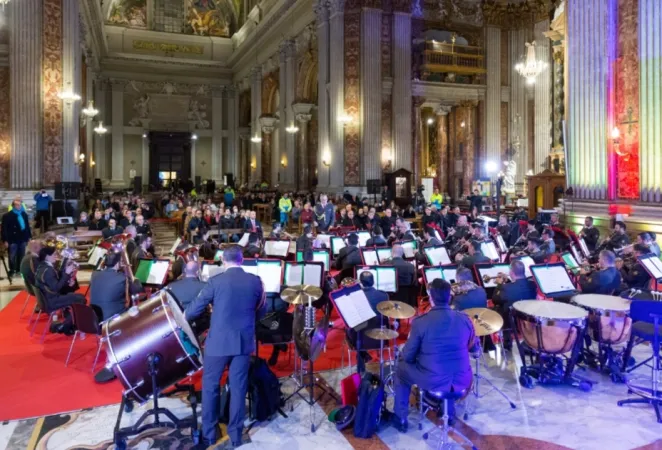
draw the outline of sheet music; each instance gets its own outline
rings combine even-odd
[[[358,290],[346,295],[336,298],[334,302],[347,326],[353,328],[362,323],[367,321],[376,316],[375,312],[372,309],[363,291],[362,290]]]
[[[377,252],[374,250],[363,250],[364,263],[367,265],[379,265],[379,260],[377,256]]]
[[[388,267],[382,267],[377,269],[377,289],[387,292],[396,292],[396,269]]]
[[[439,230],[433,229],[434,234],[437,239],[441,243],[442,243],[443,245],[444,241],[441,237],[438,231]]]
[[[214,264],[206,264],[202,266],[201,277],[202,281],[207,282],[211,278],[215,276],[224,272],[225,268],[222,266],[218,266]]]
[[[329,254],[326,252],[313,252],[313,261],[322,262],[324,263],[324,270],[328,272],[329,270]]]
[[[295,254],[296,252],[296,242],[294,241],[290,241],[288,251],[288,253]]]
[[[281,266],[280,262],[258,261],[257,270],[257,275],[260,277],[264,284],[265,291],[271,293],[279,293],[281,286]]]
[[[285,270],[284,285],[288,287],[290,286],[294,286],[302,284],[303,271],[304,265],[293,265],[287,264]]]
[[[379,289],[377,286],[378,280],[378,276],[377,271],[375,268],[369,269],[371,268],[358,268],[357,266],[357,272],[356,270],[357,276],[357,280],[360,280],[360,277],[363,272],[370,272],[373,276],[376,288]]]
[[[182,242],[181,238],[177,238],[174,243],[169,252],[169,254],[174,255],[175,252],[177,248],[181,243]]]
[[[164,282],[167,273],[169,269],[169,261],[164,261],[154,260],[151,266],[149,274],[146,281],[146,284],[154,284],[159,285]]]
[[[303,285],[311,285],[321,287],[323,274],[322,273],[323,268],[318,265],[314,264],[307,264],[303,266]]]
[[[659,267],[658,263],[661,261],[654,257],[652,258],[642,258],[641,261],[648,271],[650,272],[651,276],[657,280],[662,278],[662,267]]]
[[[342,248],[346,247],[346,244],[343,238],[335,236],[331,238],[331,245],[332,251],[334,256],[338,255],[338,254]]]
[[[405,258],[413,258],[415,257],[416,249],[415,242],[413,241],[409,241],[407,242],[403,242],[401,245],[404,251],[404,254]]]
[[[457,269],[453,268],[442,268],[443,279],[452,284],[456,282],[456,275]]]
[[[491,267],[483,267],[478,265],[476,266],[478,270],[481,280],[484,275],[487,275],[491,277],[495,277],[501,273],[508,275],[510,275],[510,266],[507,264],[499,264]],[[483,282],[484,288],[493,288],[497,286],[496,282],[497,281],[493,279],[488,282]]]
[[[326,245],[326,248],[331,248],[331,235],[323,234],[318,234],[316,237],[317,240]]]
[[[214,257],[214,261],[221,261],[222,259],[223,254],[223,250],[218,249]]]
[[[579,265],[574,256],[570,253],[567,253],[567,252],[562,254],[562,258],[566,266],[571,270],[575,271],[579,269]]]
[[[429,284],[436,279],[443,279],[443,275],[442,270],[441,268],[435,268],[437,267],[433,268],[427,268],[424,270],[424,274],[425,278],[427,284]]]
[[[496,242],[501,253],[506,253],[508,250],[503,238],[501,235],[496,235]]]
[[[556,265],[554,266],[537,266],[532,269],[535,273],[536,279],[543,294],[547,295],[547,294],[571,291],[576,290],[564,266]]]
[[[499,254],[494,243],[492,242],[482,242],[481,245],[481,252],[490,259],[493,260],[499,260]]]
[[[579,241],[580,248],[585,257],[588,258],[590,257],[590,253],[585,242],[583,238],[580,238]]]
[[[367,242],[371,237],[370,232],[366,231],[360,231],[356,233],[359,240],[359,247],[365,247],[367,243]]]
[[[258,266],[256,265],[242,265],[241,267],[246,273],[250,273],[254,275],[258,276]]]
[[[533,265],[535,265],[535,261],[529,256],[524,256],[518,259],[524,264],[525,268],[525,275],[528,279],[529,278],[533,276],[530,268]]]
[[[103,248],[96,246],[93,250],[91,255],[88,260],[88,264],[96,268],[101,260],[107,254],[107,250]]]
[[[239,246],[245,247],[248,245],[248,241],[250,233],[244,233],[238,243]]]
[[[576,247],[575,245],[571,245],[571,247],[570,248],[575,260],[578,264],[583,263],[584,260],[583,259]]]
[[[445,247],[431,247],[423,249],[429,260],[431,265],[435,266],[443,264],[450,264],[452,263]]]
[[[290,242],[286,241],[265,241],[265,245],[264,249],[266,256],[276,256],[286,258],[288,253]]]
[[[379,259],[380,263],[383,263],[384,261],[392,259],[392,249],[390,248],[378,248],[376,251],[378,259]]]

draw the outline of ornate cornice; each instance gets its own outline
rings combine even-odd
[[[554,7],[554,2],[551,0],[527,0],[520,3],[503,3],[492,0],[487,0],[482,6],[483,15],[485,24],[505,28],[522,28],[550,18],[550,14]]]
[[[328,0],[328,4],[330,16],[332,17],[336,15],[337,14],[343,14],[344,12],[345,4],[345,0]],[[370,1],[375,1],[381,4],[381,0],[372,0]]]
[[[393,11],[396,12],[402,13],[411,14],[412,10],[411,5],[411,0],[393,0],[392,4],[393,8]]]
[[[102,82],[109,82],[113,90],[121,90],[128,93],[141,94],[147,93],[152,94],[179,95],[186,95],[202,97],[209,97],[213,95],[217,92],[222,92],[226,89],[225,85],[192,84],[186,83],[168,82],[155,82],[130,80],[117,78],[111,78],[107,79],[101,78]]]
[[[328,0],[315,0],[313,4],[313,8],[318,26],[320,26],[328,22],[329,18]]]

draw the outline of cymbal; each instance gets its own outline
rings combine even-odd
[[[500,314],[488,308],[472,308],[461,311],[469,316],[474,326],[476,334],[479,337],[490,335],[498,332],[504,327],[504,321]]]
[[[389,300],[381,302],[377,305],[377,311],[383,315],[390,318],[395,319],[409,319],[415,315],[415,309],[411,306],[405,303],[398,301],[392,301]]]
[[[295,305],[307,305],[309,301],[315,301],[322,297],[322,290],[318,287],[310,285],[297,285],[284,289],[280,297],[286,302]]]
[[[398,333],[394,330],[378,328],[368,329],[364,334],[368,337],[377,340],[390,340],[394,339],[398,337]]]

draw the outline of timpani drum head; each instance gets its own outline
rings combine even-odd
[[[576,306],[558,302],[541,300],[523,300],[514,303],[513,307],[515,310],[527,315],[540,318],[562,320],[574,320],[586,318],[589,315],[587,311]]]
[[[593,310],[613,311],[622,312],[629,312],[630,308],[630,301],[617,296],[613,296],[597,294],[583,294],[572,297],[572,301],[578,305]]]
[[[624,342],[629,339],[631,331],[632,320],[629,316],[631,301],[620,297],[596,294],[583,294],[572,297],[572,302],[586,309],[590,312],[589,317],[590,326],[588,330],[590,337],[603,343],[608,344],[616,344]]]

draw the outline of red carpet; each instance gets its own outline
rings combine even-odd
[[[43,315],[32,338],[29,337],[28,317],[35,303],[32,297],[23,317],[19,321],[19,314],[25,299],[25,292],[21,291],[0,313],[0,384],[3,388],[0,404],[0,421],[20,419],[41,416],[117,403],[121,400],[122,385],[117,381],[104,385],[95,384],[91,371],[96,349],[96,337],[88,335],[86,340],[77,340],[68,368],[64,364],[72,338],[57,334],[48,334],[42,346],[39,341],[47,320]],[[344,329],[331,329],[327,341],[327,351],[322,353],[314,365],[315,372],[340,368],[342,343],[344,339]],[[291,345],[287,352],[281,353],[278,363],[272,368],[279,377],[290,376],[294,366],[294,352]],[[259,356],[266,359],[270,356],[272,347],[268,345],[260,345]],[[105,362],[103,351],[96,369],[101,368]],[[336,327],[342,327],[342,321],[333,313]],[[351,358],[355,364],[355,353]],[[371,352],[376,359],[377,354]]]

